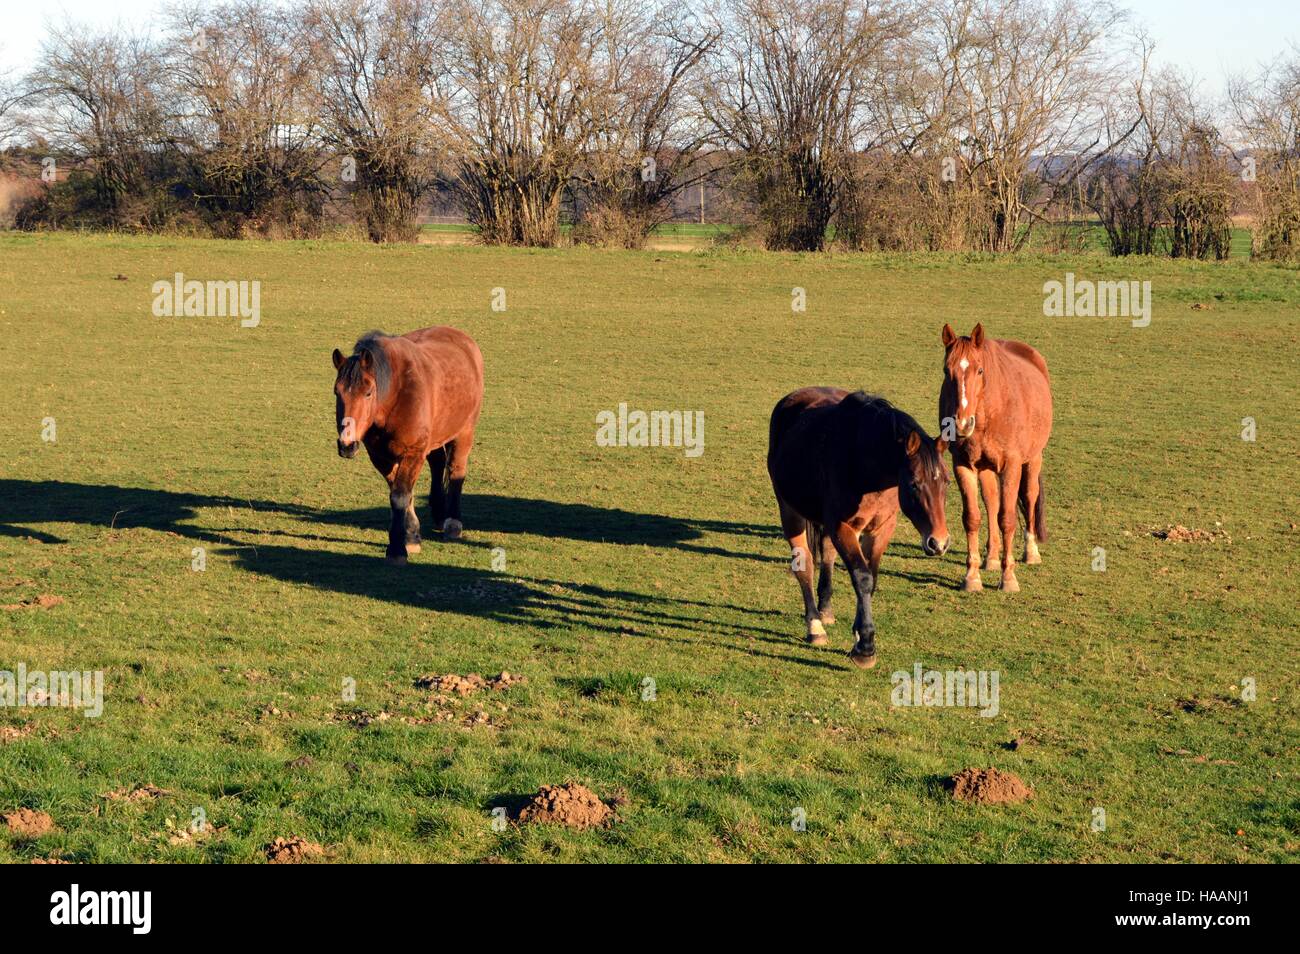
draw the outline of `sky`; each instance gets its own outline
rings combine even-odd
[[[1156,62],[1190,68],[1202,82],[1203,92],[1215,98],[1224,92],[1228,75],[1248,72],[1293,47],[1300,47],[1300,0],[1132,0],[1124,5],[1157,41]],[[44,23],[69,18],[98,25],[122,24],[143,29],[156,21],[158,0],[5,0],[0,25],[0,73],[30,67],[44,32]]]

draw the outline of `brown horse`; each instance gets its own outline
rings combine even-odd
[[[984,570],[1001,573],[1001,590],[1018,592],[1012,549],[1018,504],[1025,513],[1025,564],[1041,563],[1038,543],[1047,541],[1041,473],[1042,456],[1052,428],[1052,398],[1046,362],[1036,349],[1017,341],[986,339],[981,323],[976,325],[969,337],[958,338],[947,323],[941,332],[945,350],[945,375],[939,401],[941,432],[950,427],[955,436],[950,448],[963,503],[963,520],[968,542],[966,592],[982,590],[978,549],[980,520],[979,497],[982,492],[989,519],[988,546]]]
[[[448,539],[456,539],[462,531],[460,499],[483,396],[483,361],[478,346],[468,335],[449,327],[430,327],[395,337],[372,331],[360,339],[347,359],[337,348],[333,352],[339,456],[353,458],[362,442],[374,466],[389,484],[392,516],[385,561],[396,566],[407,563],[407,555],[421,550],[420,524],[415,512],[413,492],[416,479],[426,459],[432,471],[431,507],[434,525]]]
[[[850,660],[862,669],[876,665],[875,628],[870,609],[881,558],[894,532],[900,506],[920,534],[926,555],[942,555],[949,545],[944,508],[948,475],[942,457],[946,442],[932,440],[913,419],[881,398],[834,388],[809,387],[795,391],[778,402],[771,415],[767,464],[779,508],[783,532],[792,550],[791,569],[799,583],[804,600],[808,642],[815,646],[828,643],[824,624],[835,622],[831,609],[832,574],[836,552],[848,568],[858,601]],[[812,588],[812,565],[814,557],[821,563],[815,603]],[[860,539],[865,534],[866,554]]]

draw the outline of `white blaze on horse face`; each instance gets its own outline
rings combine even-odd
[[[963,374],[959,379],[960,399],[960,403],[963,410],[967,407],[968,403],[966,396],[965,375]],[[965,372],[969,366],[968,360],[963,358],[959,363],[959,367],[962,372]]]

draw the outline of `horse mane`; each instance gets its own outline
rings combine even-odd
[[[922,439],[919,451],[928,470],[942,467],[942,459],[929,435],[909,414],[894,406],[885,398],[859,390],[847,396],[842,403],[854,406],[859,414],[872,418],[877,425],[891,434],[901,444],[911,432],[917,432]]]
[[[392,376],[392,368],[386,351],[380,341],[389,337],[386,333],[377,330],[368,332],[355,343],[353,353],[341,367],[339,373],[345,384],[349,389],[362,383],[363,374],[360,359],[363,354],[368,354],[371,359],[371,371],[375,378],[378,395],[383,398],[388,392]]]

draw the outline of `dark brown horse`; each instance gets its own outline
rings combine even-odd
[[[948,474],[942,458],[946,443],[932,440],[911,417],[880,398],[836,388],[809,387],[790,393],[777,404],[771,416],[767,464],[780,512],[782,528],[792,550],[791,567],[803,594],[808,643],[824,646],[828,641],[824,625],[835,621],[831,610],[832,574],[836,552],[848,568],[857,598],[850,659],[860,668],[870,668],[876,661],[871,603],[881,558],[894,532],[900,507],[918,531],[926,555],[942,555],[949,543],[944,510]],[[816,603],[813,598],[812,568],[814,557],[820,564]]]
[[[413,486],[426,459],[432,471],[431,506],[434,526],[448,539],[456,539],[462,531],[460,499],[483,396],[483,365],[479,348],[469,336],[451,327],[431,327],[395,337],[372,331],[361,338],[348,358],[335,348],[333,355],[339,456],[351,458],[363,443],[373,464],[389,484],[392,515],[385,561],[398,566],[407,563],[407,555],[421,550],[420,526],[414,507]]]
[[[966,591],[982,590],[978,546],[981,492],[988,512],[989,526],[985,571],[1001,572],[1001,590],[1018,592],[1013,552],[1017,504],[1025,512],[1025,564],[1041,563],[1038,543],[1047,541],[1041,473],[1043,452],[1052,429],[1052,398],[1047,365],[1037,350],[1019,341],[986,339],[981,323],[976,325],[969,337],[958,337],[946,323],[941,334],[945,350],[945,373],[939,403],[941,430],[952,428],[951,452],[963,503],[963,521],[968,543]]]

